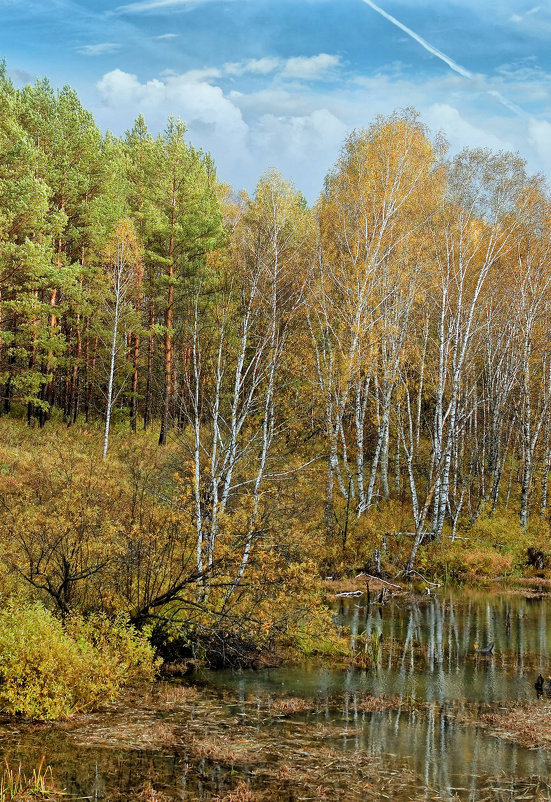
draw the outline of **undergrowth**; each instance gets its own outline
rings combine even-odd
[[[124,685],[132,681],[153,679],[156,667],[152,648],[146,639],[122,620],[111,622],[103,616],[96,616],[86,620],[76,616],[68,621],[66,626],[40,603],[26,603],[19,605],[11,600],[0,613],[0,704],[3,711],[33,719],[54,719],[70,717],[76,713],[90,710],[115,699]]]

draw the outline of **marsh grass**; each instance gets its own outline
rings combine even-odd
[[[185,709],[197,702],[201,695],[200,691],[196,686],[170,683],[158,683],[157,686],[153,686],[151,693],[151,698],[156,707],[163,707],[169,710],[178,710],[180,707]]]
[[[289,802],[301,799],[322,802],[373,802],[386,799],[430,802],[457,798],[432,789],[406,760],[389,760],[385,754],[374,754],[353,746],[362,733],[362,719],[373,713],[407,708],[411,703],[397,697],[376,697],[369,694],[356,698],[355,709],[362,717],[347,724],[342,717],[343,698],[338,694],[322,701],[254,694],[238,700],[232,692],[163,683],[141,695],[133,691],[107,714],[84,717],[79,726],[68,725],[66,730],[80,746],[138,750],[175,756],[187,779],[186,798],[194,802]],[[517,740],[525,745],[551,747],[551,726],[547,727],[546,717],[551,721],[551,705],[544,703],[509,706],[503,713],[475,708],[459,711],[456,718],[485,728],[489,734]],[[541,777],[515,781],[505,777],[481,778],[478,798],[496,801],[523,798],[538,802],[551,799],[551,793]],[[182,798],[163,775],[150,774],[131,798],[145,802],[162,802]],[[31,797],[0,796],[0,802],[30,802]],[[425,715],[427,705],[415,703],[420,715]],[[530,741],[529,726],[536,724],[535,734]],[[45,801],[59,796],[32,796]],[[432,712],[439,716],[439,709],[431,706]],[[542,745],[538,733],[546,734]],[[446,716],[454,714],[446,708]]]
[[[271,715],[285,717],[294,715],[300,713],[310,712],[315,707],[314,703],[310,700],[298,697],[276,697],[268,701],[268,711]]]
[[[143,789],[136,797],[136,802],[170,802],[173,798],[155,788],[150,779],[149,778]]]
[[[207,735],[203,737],[193,736],[186,744],[186,750],[192,759],[199,760],[204,760],[232,767],[238,765],[252,765],[260,762],[264,759],[263,750],[257,739],[226,733],[211,736]]]
[[[212,802],[261,802],[265,797],[258,792],[253,792],[249,785],[244,781],[240,781],[233,791],[231,791],[223,796],[213,797]]]
[[[516,704],[501,712],[491,712],[483,714],[477,722],[478,726],[487,729],[492,735],[512,741],[529,748],[551,748],[551,704],[538,702],[530,704]]]
[[[408,699],[402,699],[398,697],[379,697],[367,695],[359,698],[356,705],[359,711],[370,713],[375,712],[381,712],[385,710],[393,710],[404,709],[411,706],[414,700]]]
[[[72,732],[80,746],[120,747],[177,754],[183,761],[191,784],[188,791],[190,800],[208,799],[212,802],[283,802],[300,799],[355,802],[399,798],[392,793],[405,794],[404,798],[431,800],[441,799],[437,793],[427,794],[423,781],[405,764],[386,765],[383,757],[343,748],[343,744],[360,735],[361,731],[355,724],[345,725],[339,715],[343,703],[336,695],[329,708],[335,712],[335,721],[319,721],[315,718],[320,711],[317,701],[295,697],[259,696],[253,694],[238,703],[231,692],[213,692],[208,689],[158,683],[156,687],[141,697],[133,692],[108,716],[90,717]],[[398,708],[402,702],[397,698],[378,698],[367,695],[357,702],[365,713]],[[164,802],[164,796],[156,796],[158,784],[153,777],[149,796],[135,797],[153,802]],[[211,797],[193,792],[193,777],[200,778],[203,789],[212,786]],[[129,697],[135,707],[128,708]]]
[[[64,794],[54,788],[51,766],[44,766],[45,759],[43,756],[38,767],[34,769],[30,778],[23,773],[21,764],[18,765],[17,769],[13,769],[6,760],[0,778],[0,802],[27,802],[31,800],[51,800],[58,799]]]

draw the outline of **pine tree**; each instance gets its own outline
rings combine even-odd
[[[56,228],[56,221],[49,213],[49,187],[40,176],[43,160],[39,151],[19,124],[17,118],[16,94],[5,73],[5,68],[1,65],[0,70],[0,347],[0,373],[3,390],[2,409],[9,411],[12,400],[27,403],[31,413],[33,404],[38,404],[41,389],[47,378],[39,368],[47,353],[56,350],[55,338],[44,327],[47,306],[44,303],[44,292],[47,285],[51,255],[51,237]]]
[[[210,157],[195,149],[185,141],[185,125],[177,119],[170,119],[165,132],[154,140],[148,135],[141,117],[127,138],[127,143],[132,155],[134,172],[133,211],[138,219],[138,230],[144,242],[147,281],[151,295],[150,329],[159,309],[162,315],[163,357],[163,369],[160,444],[165,444],[173,408],[175,389],[175,340],[182,328],[181,322],[190,312],[191,305],[189,301],[190,283],[205,267],[207,253],[218,245],[222,234],[221,217],[215,170]]]

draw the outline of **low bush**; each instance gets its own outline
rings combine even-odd
[[[43,606],[37,603],[19,605],[11,601],[0,613],[0,706],[5,713],[22,715],[34,719],[52,719],[69,717],[76,713],[93,709],[101,704],[115,699],[124,685],[138,679],[150,680],[154,677],[156,666],[152,647],[142,635],[122,621],[111,622],[104,616],[84,620],[76,617],[69,620],[66,626]]]

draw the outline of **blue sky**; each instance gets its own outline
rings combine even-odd
[[[131,0],[122,4],[105,0],[0,0],[0,53],[6,60],[10,75],[18,85],[47,75],[55,86],[73,85],[102,128],[121,135],[141,111],[153,132],[160,130],[171,112],[187,122],[192,143],[213,153],[221,179],[252,191],[263,170],[275,166],[313,201],[321,190],[323,178],[336,159],[345,136],[353,129],[369,125],[376,115],[413,105],[431,129],[444,131],[454,152],[465,145],[517,151],[526,159],[530,170],[551,174],[551,0],[513,0],[245,0]]]

